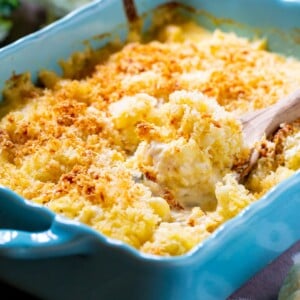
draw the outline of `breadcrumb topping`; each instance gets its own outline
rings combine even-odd
[[[241,123],[238,118],[241,114],[268,106],[298,88],[300,84],[300,61],[268,52],[264,40],[251,41],[219,30],[209,32],[191,22],[178,25],[167,25],[158,34],[156,39],[146,43],[132,41],[108,54],[108,48],[95,54],[100,59],[94,60],[80,53],[62,65],[67,77],[62,77],[43,69],[40,74],[40,82],[45,86],[39,87],[30,82],[30,74],[14,75],[3,92],[4,102],[0,110],[1,117],[0,126],[0,184],[9,187],[27,199],[45,206],[59,214],[82,222],[108,236],[125,242],[146,253],[168,256],[185,254],[206,238],[223,223],[232,218],[282,180],[292,175],[300,166],[299,142],[300,138],[299,122],[283,125],[271,140],[262,142],[260,159],[243,186],[237,182],[233,166],[248,158],[249,151],[243,143]],[[88,68],[84,71],[78,67],[86,64]],[[96,65],[91,69],[91,63],[96,61]]]

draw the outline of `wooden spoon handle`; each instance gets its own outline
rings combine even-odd
[[[269,126],[266,129],[266,135],[268,136],[274,132],[274,130],[276,130],[280,124],[285,123],[289,123],[294,121],[298,118],[300,118],[300,89],[298,90],[279,101],[274,105],[270,107],[270,109],[266,113],[270,116],[268,117],[273,119],[269,122]]]
[[[293,121],[300,117],[300,89],[282,99],[275,104],[271,106],[266,108],[246,115],[241,117],[241,121],[243,125],[243,131],[246,143],[249,147],[253,147],[255,143],[260,141],[263,136],[269,137],[283,122],[288,123]]]

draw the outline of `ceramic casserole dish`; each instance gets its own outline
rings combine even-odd
[[[161,257],[144,254],[122,242],[109,238],[78,222],[63,218],[44,207],[31,203],[5,187],[0,187],[0,278],[8,283],[43,299],[86,299],[171,300],[225,299],[257,272],[300,238],[299,214],[300,200],[300,174],[297,173],[272,189],[260,200],[250,205],[237,216],[220,227],[207,239],[185,255],[174,257]],[[0,74],[0,85],[2,89],[6,81],[14,73],[30,71],[34,80],[39,69],[48,69],[60,72],[58,61],[69,57],[73,52],[83,50],[87,40],[95,47],[102,47],[109,39],[107,33],[114,32],[124,39],[129,31],[126,24],[162,5],[170,4],[170,1],[138,1],[100,0],[92,3],[68,15],[55,23],[0,50],[1,69]],[[177,1],[177,6],[172,2],[170,9],[178,8],[182,4],[189,9],[185,12],[192,15],[201,24],[210,29],[217,26],[225,30],[231,30],[245,36],[261,35],[268,39],[270,50],[300,58],[299,28],[300,2],[295,0],[209,0],[189,1]],[[214,16],[214,21],[206,16]]]

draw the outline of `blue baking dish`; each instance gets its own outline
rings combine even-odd
[[[0,187],[0,278],[12,285],[42,299],[58,300],[62,299],[147,300],[196,300],[225,299],[256,273],[300,238],[300,220],[298,212],[300,207],[300,174],[297,173],[271,190],[259,201],[251,205],[237,216],[216,230],[212,235],[190,252],[178,257],[159,257],[144,254],[119,241],[111,239],[78,222],[63,218],[43,207],[29,202],[5,187]],[[146,21],[148,15],[159,6],[168,5],[169,9],[179,9],[211,30],[216,26],[247,36],[258,36],[268,38],[270,50],[300,57],[300,1],[266,0],[202,0],[177,1],[178,6],[168,1],[138,0],[134,1],[102,0],[90,4],[77,10],[51,25],[0,50],[0,89],[4,86],[5,82],[12,74],[30,71],[34,80],[39,69],[45,68],[60,72],[58,61],[67,58],[75,51],[83,50],[88,40],[93,47],[100,47],[116,34],[125,40],[128,30],[128,23],[143,15]]]

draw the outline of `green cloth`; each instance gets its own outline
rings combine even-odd
[[[278,297],[278,300],[300,300],[300,262],[296,262],[290,269],[285,279],[284,280],[283,284],[280,289]]]

